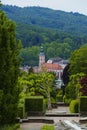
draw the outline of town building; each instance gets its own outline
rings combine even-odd
[[[61,78],[63,71],[63,70],[66,65],[68,61],[66,60],[62,60],[64,59],[57,57],[59,58],[53,58],[49,59],[46,63],[45,59],[45,55],[42,45],[41,47],[39,57],[39,66],[38,67],[34,67],[34,72],[37,73],[42,72],[43,68],[48,72],[54,72],[58,78],[58,79],[62,79]]]

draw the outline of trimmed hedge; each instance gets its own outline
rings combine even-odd
[[[87,115],[87,96],[81,96],[80,99],[80,113],[83,113]]]
[[[69,107],[71,113],[78,113],[79,111],[79,100],[72,100]]]
[[[45,107],[44,98],[42,96],[31,96],[31,97],[25,98],[25,113],[27,113],[29,115],[33,113],[33,114],[37,114],[37,113],[44,113],[46,109],[46,107]],[[29,113],[31,113],[29,114]]]

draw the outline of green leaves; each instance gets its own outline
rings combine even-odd
[[[15,23],[9,20],[3,12],[1,10],[0,15],[0,92],[2,92],[3,92],[3,94],[1,93],[0,104],[0,124],[3,124],[14,123],[17,116],[17,108],[19,97],[20,89],[17,84],[18,80],[19,70],[20,61],[18,57],[19,52],[18,45],[20,43],[17,43],[15,35]]]
[[[82,47],[72,53],[70,60],[70,69],[69,70],[71,74],[81,73],[82,72],[86,74],[87,74],[87,57],[86,59],[87,55],[87,45],[86,45]]]

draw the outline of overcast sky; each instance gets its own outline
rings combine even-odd
[[[2,0],[0,1],[4,4],[15,5],[22,7],[27,6],[37,6],[46,7],[58,10],[61,10],[69,12],[73,11],[71,12],[77,12],[87,15],[87,0]]]

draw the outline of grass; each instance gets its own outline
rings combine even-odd
[[[54,126],[52,125],[44,125],[41,130],[54,130]]]

